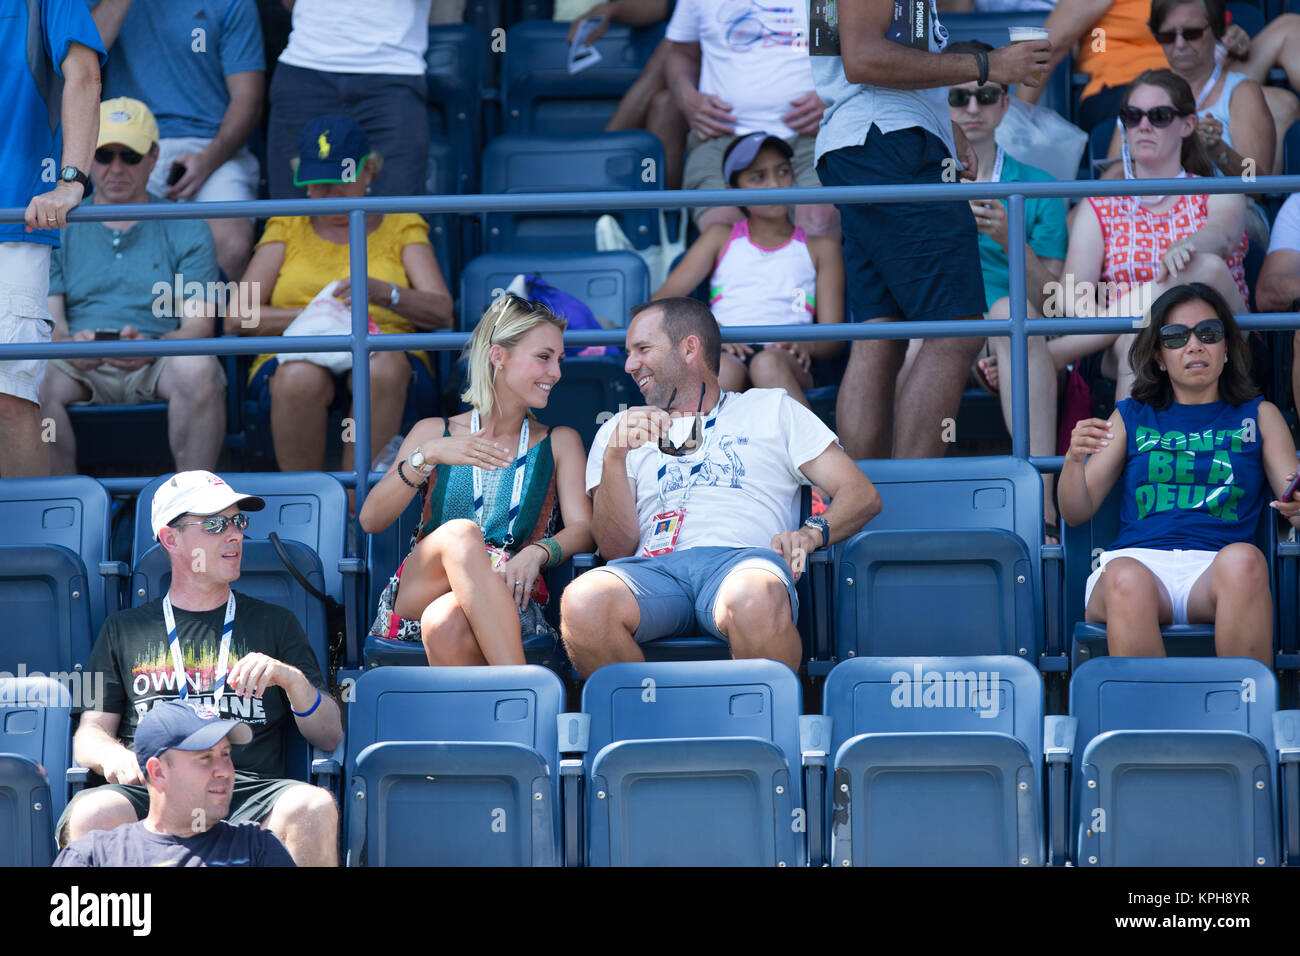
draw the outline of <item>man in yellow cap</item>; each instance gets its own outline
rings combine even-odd
[[[52,338],[58,340],[181,338],[211,336],[213,328],[213,296],[219,295],[214,244],[203,220],[146,220],[142,221],[74,222],[64,231],[62,246],[52,254],[48,307],[55,324]],[[173,356],[169,357],[92,358],[50,362],[40,394],[42,414],[54,420],[54,439],[50,447],[51,474],[76,474],[76,445],[66,406],[73,404],[130,404],[166,400],[171,448],[177,470],[215,469],[225,430],[224,374],[214,356]],[[124,96],[101,103],[99,133],[91,168],[94,204],[162,202],[146,190],[158,156],[158,126],[147,105]]]

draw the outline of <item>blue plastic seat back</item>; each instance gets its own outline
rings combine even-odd
[[[21,665],[28,672],[67,672],[84,667],[88,660],[91,646],[90,613],[86,571],[78,554],[60,546],[0,545],[0,621],[0,671],[17,674]]]
[[[1092,178],[1099,179],[1109,165],[1107,158],[1110,146],[1115,130],[1115,125],[1113,121],[1107,121],[1098,125],[1090,132],[1088,149],[1089,167]]]
[[[594,46],[602,58],[598,64],[574,75],[567,72],[569,23],[525,19],[509,29],[506,38],[507,55],[504,59],[502,81],[506,130],[513,133],[544,133],[551,135],[601,133],[624,93],[637,80],[644,65],[643,51],[630,28],[612,24]]]
[[[103,697],[102,680],[97,684],[79,674],[65,678],[0,676],[0,753],[13,759],[0,761],[0,865],[49,865],[54,847],[54,825],[66,805],[68,796],[64,775],[72,760],[70,710],[73,705],[92,706]]]
[[[460,160],[457,144],[448,139],[440,137],[430,137],[426,175],[426,192],[432,196],[460,194]],[[462,244],[459,239],[458,216],[442,213],[424,215],[429,224],[429,239],[433,247],[438,265],[449,291],[454,291]]]
[[[559,776],[556,720],[564,705],[564,688],[555,674],[543,668],[527,665],[492,667],[383,667],[366,672],[356,681],[354,700],[349,704],[346,781],[363,780],[371,799],[348,799],[349,862],[359,862],[363,844],[402,859],[393,841],[410,840],[427,864],[430,850],[443,862],[466,862],[462,850],[483,840],[485,862],[525,862],[517,857],[522,845],[503,836],[518,828],[520,802],[502,803],[507,794],[535,801],[535,789],[541,770],[550,775],[549,788],[543,801],[550,823],[549,844],[559,846]],[[381,831],[374,802],[383,802],[395,832]],[[476,830],[465,831],[466,818],[482,822]],[[393,742],[411,742],[419,747],[391,747]],[[515,847],[515,856],[503,856],[507,844]],[[391,780],[393,786],[376,787],[381,779]],[[497,822],[495,810],[504,810],[504,820]],[[441,817],[432,811],[438,805],[446,811]],[[535,825],[532,834],[545,844]]]
[[[1015,656],[854,658],[840,663],[831,671],[824,689],[824,712],[832,719],[831,744],[834,772],[827,796],[827,820],[831,821],[832,865],[1039,865],[1044,859],[1041,780],[1044,697],[1042,680],[1035,666]]]
[[[426,76],[431,136],[445,138],[456,144],[459,151],[460,193],[474,192],[477,160],[483,141],[481,110],[482,91],[487,85],[484,73],[486,38],[475,28],[466,24],[430,25],[426,55]]]
[[[1015,26],[1042,26],[1047,16],[1039,12],[994,13],[981,12],[977,13],[943,13],[939,19],[948,30],[950,43],[969,40],[981,40],[996,48],[1008,46],[1010,41],[1009,28]],[[1041,106],[1052,109],[1065,118],[1070,119],[1070,75],[1072,56],[1068,56],[1046,80],[1038,102]]]
[[[1272,672],[1257,661],[1240,658],[1099,658],[1088,661],[1076,669],[1070,683],[1070,714],[1078,720],[1074,762],[1074,833],[1084,834],[1090,819],[1079,815],[1085,805],[1085,756],[1094,740],[1114,731],[1188,731],[1202,735],[1229,732],[1258,741],[1271,779],[1277,777],[1272,717],[1277,708],[1277,682]],[[1119,762],[1130,782],[1143,782],[1152,795],[1178,790],[1181,799],[1166,803],[1167,813],[1194,799],[1193,788],[1206,787],[1208,802],[1229,800],[1233,787],[1215,754],[1243,753],[1242,744],[1222,744],[1178,754],[1178,762],[1159,756],[1180,746],[1172,735],[1165,735],[1151,754],[1141,740],[1127,742],[1128,751],[1111,749],[1120,756],[1094,755],[1102,774]],[[1154,863],[1182,852],[1166,840],[1154,843],[1155,829],[1136,846]],[[1163,762],[1185,765],[1186,771],[1174,774],[1151,765]],[[1197,853],[1203,853],[1208,840],[1202,839]],[[1168,829],[1160,829],[1165,839],[1170,836]],[[1245,778],[1254,787],[1249,773]]]
[[[631,307],[648,301],[650,294],[648,270],[643,259],[634,253],[623,251],[597,252],[494,253],[477,257],[467,264],[461,276],[458,331],[471,332],[485,310],[505,289],[517,274],[537,274],[548,283],[572,295],[587,305],[595,316],[614,328],[626,327]]]
[[[596,794],[605,783],[607,804],[589,792],[588,860],[592,864],[688,865],[802,864],[803,846],[790,828],[792,810],[803,805],[798,719],[802,708],[798,679],[788,667],[771,660],[740,660],[611,664],[589,676],[583,688],[583,709],[591,718],[586,766]],[[747,834],[740,848],[729,826]],[[733,820],[727,827],[718,823],[724,816]]]
[[[355,685],[355,699],[348,707],[348,774],[361,750],[372,743],[390,741],[480,742],[507,742],[529,746],[549,761],[557,756],[557,717],[564,705],[564,688],[554,673],[536,666],[418,668],[414,667],[385,667],[365,672]]]
[[[1287,175],[1294,175],[1300,173],[1300,121],[1296,121],[1288,129],[1284,138],[1283,173]]]
[[[835,629],[836,655],[841,661],[853,656],[1022,654],[1029,661],[1037,661],[1042,645],[1034,620],[1034,579],[1026,545],[1015,534],[997,529],[953,531],[874,531],[869,528],[847,542],[839,562]]]
[[[85,474],[98,474],[121,465],[120,434],[132,434],[136,449],[132,455],[132,466],[147,474],[172,467],[173,462],[168,439],[168,404],[165,400],[132,404],[102,404],[68,405],[67,410],[77,441],[76,455],[78,472]]]
[[[106,579],[100,574],[100,563],[109,558],[111,502],[106,489],[97,480],[84,476],[58,476],[54,477],[0,479],[0,527],[4,528],[3,543],[9,545],[59,545],[80,556],[85,567],[91,631],[96,635],[106,615],[118,609],[120,598],[117,577]]]
[[[583,136],[528,136],[509,134],[495,138],[482,153],[482,193],[553,193],[598,191],[633,192],[663,189],[663,146],[654,134],[638,130]],[[546,211],[485,214],[485,249],[489,252],[507,251],[521,253],[595,250],[595,222],[604,212],[616,215],[625,234],[638,249],[659,241],[657,210]]]
[[[320,559],[326,592],[342,603],[344,599],[343,577],[337,562],[346,555],[348,505],[346,491],[336,478],[322,472],[280,473],[249,472],[222,476],[240,494],[259,495],[267,501],[263,511],[248,512],[249,525],[244,540],[265,540],[272,530],[283,540],[295,540],[307,545]],[[155,478],[140,493],[136,512],[133,555],[134,563],[156,542],[150,524],[151,504],[154,493],[171,475]]]
[[[1001,530],[1016,535],[1024,545],[1029,559],[1029,581],[1033,594],[1033,634],[1043,633],[1043,599],[1041,585],[1042,500],[1043,482],[1037,470],[1022,458],[997,456],[928,460],[870,460],[857,463],[877,488],[882,500],[882,511],[867,526],[870,531],[911,530]],[[835,574],[835,599],[839,601],[845,575]],[[833,548],[832,559],[838,561],[846,548],[843,543]]]
[[[1252,39],[1268,24],[1263,10],[1255,4],[1250,2],[1231,2],[1226,5],[1232,23],[1241,27]]]
[[[592,717],[587,767],[601,748],[614,741],[644,739],[753,737],[773,743],[785,756],[793,777],[797,780],[800,763],[798,717],[801,712],[801,694],[797,677],[788,667],[767,659],[746,660],[627,663],[607,665],[594,672],[583,685],[582,710]]]
[[[309,594],[291,575],[269,541],[245,540],[242,553],[240,577],[231,584],[236,592],[291,610],[304,630],[323,676],[328,674],[327,634],[325,609],[321,601]],[[167,554],[160,545],[154,545],[137,561],[132,578],[132,606],[137,607],[162,597],[170,586],[171,570]],[[282,543],[296,566],[314,587],[323,590],[323,575],[319,559],[313,551],[299,542],[285,539]]]

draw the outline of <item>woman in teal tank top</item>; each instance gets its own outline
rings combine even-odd
[[[1087,621],[1105,623],[1111,656],[1165,656],[1160,625],[1213,622],[1218,655],[1252,657],[1272,667],[1273,617],[1268,558],[1255,546],[1256,528],[1266,502],[1294,524],[1300,521],[1300,492],[1281,499],[1297,470],[1296,447],[1279,409],[1261,398],[1250,378],[1250,352],[1223,297],[1208,285],[1193,283],[1168,289],[1152,306],[1150,324],[1137,335],[1128,357],[1136,376],[1131,398],[1121,401],[1108,421],[1086,418],[1075,426],[1058,487],[1061,517],[1072,527],[1092,519],[1118,479],[1124,478],[1119,534],[1089,578],[1085,600]]]
[[[362,527],[371,534],[391,526],[419,490],[423,501],[422,521],[408,556],[381,597],[378,615],[370,634],[423,642],[430,665],[524,664],[522,636],[550,630],[540,611],[546,599],[540,573],[573,554],[593,550],[590,501],[583,485],[586,456],[578,433],[567,427],[548,428],[534,420],[529,408],[546,406],[551,388],[559,380],[565,322],[544,306],[507,294],[495,300],[480,319],[467,349],[468,387],[462,397],[473,410],[448,419],[428,418],[416,424],[405,438],[392,466],[367,497],[360,516]]]

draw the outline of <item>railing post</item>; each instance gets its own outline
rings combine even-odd
[[[352,324],[351,349],[352,356],[353,438],[355,485],[355,507],[358,518],[368,490],[368,480],[371,462],[371,416],[368,331],[369,312],[367,242],[367,217],[365,211],[353,209],[349,214],[350,269]],[[357,541],[362,540],[359,526]]]
[[[1026,244],[1024,205],[1025,197],[1018,193],[1009,197],[1009,276],[1011,333],[1010,340],[1010,382],[1002,381],[1002,388],[1010,384],[1012,399],[1012,452],[1015,456],[1028,459],[1029,451],[1028,350],[1025,252]]]

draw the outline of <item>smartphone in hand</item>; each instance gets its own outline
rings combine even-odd
[[[118,340],[122,337],[120,330],[108,329],[97,329],[93,332],[95,341]]]
[[[166,183],[169,186],[174,186],[184,175],[186,171],[186,167],[178,161],[174,161],[169,168]]]

